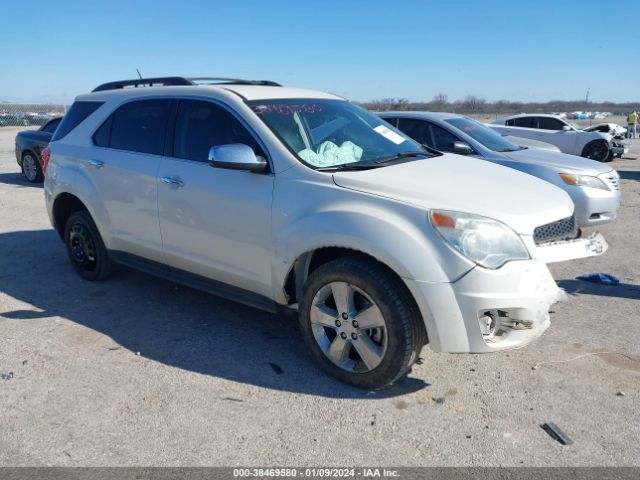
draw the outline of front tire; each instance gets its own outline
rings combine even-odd
[[[595,140],[588,143],[584,148],[581,156],[587,158],[597,161],[601,162],[605,162],[608,158],[610,153],[609,144],[604,140]]]
[[[39,183],[43,181],[44,177],[40,163],[35,154],[29,152],[25,152],[22,157],[21,167],[24,177],[31,183]]]
[[[96,226],[90,215],[87,211],[78,211],[71,214],[66,223],[65,232],[65,241],[69,258],[73,266],[80,276],[86,280],[93,281],[98,281],[107,277],[111,270],[111,262],[108,253]]]
[[[313,356],[325,372],[344,382],[360,388],[375,389],[385,387],[407,373],[418,358],[426,337],[423,321],[412,297],[400,280],[382,265],[372,260],[351,256],[331,261],[312,272],[305,285],[300,306],[299,318],[303,337]]]

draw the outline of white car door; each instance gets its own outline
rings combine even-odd
[[[258,155],[264,156],[264,152],[255,138],[239,120],[224,107],[207,100],[179,100],[175,119],[172,155],[163,158],[158,175],[158,203],[161,233],[166,263],[174,268],[267,296],[271,296],[271,210],[274,179],[272,174],[211,167],[207,160],[211,146],[242,143],[251,146]]]
[[[537,117],[538,121],[538,127],[543,134],[537,139],[556,145],[564,153],[580,155],[575,152],[576,148],[577,135],[578,133],[567,124],[559,119],[551,117]],[[564,130],[564,127],[569,127],[569,130]]]
[[[103,204],[106,214],[106,235],[109,239],[109,249],[135,255],[159,262],[163,260],[162,246],[158,221],[157,198],[157,173],[161,162],[166,128],[171,108],[171,100],[150,99],[129,102],[118,108],[94,134],[94,142],[97,148],[91,148],[91,156],[83,165],[94,182],[97,196]]]

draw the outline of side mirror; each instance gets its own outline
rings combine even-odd
[[[453,143],[454,152],[458,154],[465,155],[473,154],[474,152],[473,148],[468,144],[465,142],[461,141],[457,141]]]
[[[571,131],[572,129],[571,127],[567,125],[563,125],[562,130],[565,131]]]
[[[210,147],[208,158],[208,162],[212,167],[241,170],[246,170],[254,172],[261,172],[267,170],[268,164],[264,158],[256,156],[252,148],[244,144],[229,144],[225,145],[218,145]]]

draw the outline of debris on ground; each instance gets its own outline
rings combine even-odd
[[[230,397],[223,397],[222,400],[230,401],[235,402],[243,402],[243,400],[241,399]]]
[[[622,396],[620,397],[627,395],[624,392],[620,391],[619,391],[614,395],[618,396]]]
[[[601,352],[595,352],[582,354],[567,360],[561,360],[540,362],[536,364],[532,367],[532,370],[537,370],[541,366],[546,364],[567,363],[586,357],[592,356],[607,355],[617,355],[628,359],[633,361],[634,359],[628,355],[617,352],[607,351],[603,351]]]
[[[555,423],[549,422],[541,425],[541,428],[547,432],[550,436],[559,442],[564,445],[570,445],[574,443]]]
[[[9,372],[7,373],[0,373],[0,379],[5,380],[9,380],[15,377],[13,372]]]
[[[613,275],[605,273],[597,272],[599,273],[591,273],[575,277],[579,280],[605,285],[609,285],[616,286],[620,284],[619,278]]]

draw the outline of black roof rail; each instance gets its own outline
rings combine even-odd
[[[199,84],[240,85],[283,86],[275,82],[268,80],[248,80],[219,77],[194,77],[188,78],[174,76],[176,77],[160,77],[115,81],[102,84],[95,88],[93,92],[121,89],[128,87],[133,87],[172,86],[186,86]]]
[[[273,81],[267,80],[249,80],[232,78],[218,77],[190,77],[186,79],[195,84],[199,83],[208,84],[218,84],[241,85],[273,86],[281,87],[282,85]]]
[[[127,80],[115,81],[102,84],[95,88],[92,92],[120,89],[127,87],[140,87],[161,86],[194,85],[194,83],[187,79],[182,77],[157,77],[155,78],[148,78]]]

